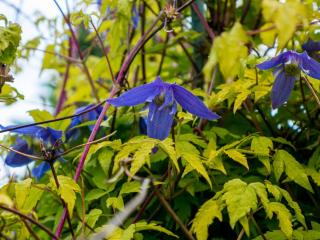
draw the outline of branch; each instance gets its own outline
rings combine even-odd
[[[22,213],[15,209],[7,207],[1,204],[0,205],[0,209],[2,209],[6,211],[10,212],[23,218],[36,225],[44,231],[50,236],[54,239],[56,240],[60,239],[53,233],[52,233],[50,229],[49,229],[45,226],[38,222],[34,219]]]
[[[121,68],[117,77],[116,84],[114,84],[110,93],[109,98],[110,99],[114,97],[118,91],[118,85],[120,85],[125,78],[125,76],[130,66],[134,59],[137,54],[147,41],[151,39],[163,26],[163,23],[158,27],[154,30],[153,30],[158,22],[162,17],[163,11],[160,11],[159,15],[153,22],[149,29],[145,33],[139,40],[135,46],[127,56]],[[111,105],[107,102],[106,102],[92,131],[88,139],[88,142],[92,142],[95,138],[96,135],[103,120],[105,114]],[[78,181],[91,145],[92,144],[87,144],[80,158],[74,178],[75,181]],[[60,220],[56,233],[57,237],[61,234],[66,217],[67,212],[65,208]],[[180,7],[178,11],[182,10],[191,4],[194,0],[190,0],[185,4],[181,7]]]

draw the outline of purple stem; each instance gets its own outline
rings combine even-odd
[[[192,3],[192,7],[195,12],[199,18],[200,20],[200,21],[206,30],[208,34],[212,41],[214,40],[215,36],[214,32],[212,30],[208,24],[208,23],[204,17],[196,3]]]
[[[120,70],[116,80],[116,84],[114,84],[110,93],[109,98],[110,99],[114,97],[118,91],[118,85],[123,81],[128,70],[132,62],[137,54],[148,40],[150,40],[152,36],[158,32],[163,27],[163,23],[153,31],[154,28],[162,16],[163,12],[162,10],[154,21],[151,26],[139,40],[132,50],[127,56]],[[106,113],[110,106],[109,102],[106,102],[92,131],[87,142],[88,143],[85,147],[83,152],[80,158],[74,178],[75,181],[78,181],[86,159],[88,153],[91,146],[91,142],[94,140],[97,133]],[[56,231],[56,237],[60,237],[66,219],[67,213],[67,208],[65,207],[59,223],[58,227]],[[191,4],[194,0],[190,0],[178,9],[178,11],[181,11]]]

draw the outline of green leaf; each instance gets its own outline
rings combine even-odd
[[[73,210],[76,198],[76,192],[80,192],[81,190],[77,183],[71,178],[66,176],[58,175],[60,176],[57,176],[59,184],[58,193],[65,202],[67,206],[69,214],[72,218]],[[56,189],[55,181],[52,177],[50,180],[50,186],[54,189]]]
[[[135,229],[135,231],[138,232],[147,230],[151,230],[161,232],[173,237],[178,238],[180,238],[179,237],[170,231],[163,227],[158,225],[159,224],[153,223],[148,223],[144,221],[140,221],[135,224],[134,223]]]
[[[200,158],[199,151],[190,143],[186,141],[179,141],[177,142],[176,143],[176,148],[178,156],[182,156],[180,157],[187,162],[200,174],[204,177],[211,187],[212,187],[211,179],[210,178]]]
[[[230,31],[222,33],[220,36],[216,37],[211,50],[207,64],[205,66],[204,70],[206,78],[208,82],[211,77],[211,72],[216,64],[219,64],[219,67],[223,75],[226,80],[234,78],[239,72],[241,65],[241,60],[248,56],[248,52],[247,47],[244,45],[249,42],[249,39],[241,24],[236,22]]]
[[[220,223],[222,220],[222,215],[219,203],[215,200],[211,199],[207,201],[199,208],[199,209],[194,219],[193,218],[192,224],[191,231],[196,234],[197,239],[200,240],[207,240],[208,238],[208,228],[215,218],[219,219]]]
[[[156,142],[152,141],[148,142],[145,142],[140,145],[139,149],[137,149],[137,150],[132,158],[132,161],[130,171],[131,174],[134,175],[138,172],[141,167],[147,163],[149,163],[148,165],[150,165],[150,156],[151,153],[156,144]]]
[[[109,207],[111,206],[116,209],[121,210],[124,208],[124,204],[122,196],[121,195],[117,197],[111,197],[106,200],[106,204],[108,208]]]
[[[221,198],[226,203],[229,216],[230,220],[230,224],[233,229],[236,223],[243,217],[244,217],[251,211],[256,211],[258,204],[256,193],[254,188],[246,183],[239,179],[234,179],[227,182],[224,186],[223,190],[224,194]]]
[[[294,210],[295,214],[296,217],[299,222],[303,225],[306,230],[307,228],[306,223],[300,207],[297,202],[293,201],[293,200],[290,195],[287,191],[279,187],[278,186],[279,190],[284,198],[288,203],[290,207]]]
[[[17,24],[9,24],[9,26],[5,27],[0,26],[0,63],[11,65],[14,61],[16,57],[17,48],[18,48],[21,38],[21,27]]]
[[[270,202],[268,205],[268,210],[266,211],[268,218],[272,219],[274,212],[277,216],[278,221],[279,219],[279,226],[281,230],[286,236],[286,237],[291,238],[293,232],[292,223],[291,221],[292,217],[290,212],[282,203],[276,202]]]
[[[295,182],[299,185],[303,187],[311,192],[313,192],[312,186],[311,186],[306,173],[303,166],[298,162],[296,161],[294,157],[284,150],[278,150],[276,153],[275,157],[275,161],[283,161],[284,166],[285,168],[285,172],[290,180]]]
[[[89,202],[94,200],[98,199],[107,194],[107,192],[101,189],[94,189],[90,190],[87,194],[86,193],[85,200]]]
[[[237,113],[235,112],[240,108],[242,104],[247,98],[251,92],[249,90],[245,89],[244,88],[244,92],[243,90],[240,94],[238,94],[234,103],[233,112],[233,113]]]
[[[121,188],[119,195],[131,193],[139,192],[141,187],[141,183],[137,181],[133,181],[131,182],[127,182],[122,185]]]
[[[33,180],[29,178],[21,182],[15,184],[15,191],[16,199],[15,197],[16,204],[18,209],[22,209],[23,206],[28,195],[30,191],[32,181]]]
[[[177,155],[174,147],[173,146],[174,144],[172,140],[173,139],[167,138],[164,140],[159,142],[158,145],[169,157],[172,162],[177,170],[179,171],[179,165],[177,159]]]
[[[102,214],[102,210],[98,209],[92,209],[89,213],[88,215],[87,213],[85,220],[86,218],[86,224],[92,228],[94,229],[95,225],[99,218]],[[86,229],[86,234],[87,234],[91,231],[88,229]]]
[[[246,156],[241,153],[235,149],[228,149],[230,150],[225,150],[224,153],[233,160],[239,163],[245,167],[249,170],[249,168]]]
[[[273,148],[273,143],[269,138],[261,136],[255,136],[257,137],[253,137],[251,144],[251,149],[254,153],[258,155],[258,158],[260,162],[264,165],[270,175],[271,171],[271,167],[269,157],[269,153]]]
[[[28,212],[32,211],[34,207],[36,207],[37,204],[40,199],[41,198],[45,188],[45,185],[41,184],[36,184],[38,185],[32,185],[30,189],[29,193],[26,199],[25,200],[24,204],[22,208],[24,211]]]

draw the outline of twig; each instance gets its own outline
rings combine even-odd
[[[116,84],[114,84],[112,88],[110,93],[109,98],[113,98],[118,91],[118,85],[122,83],[129,68],[132,62],[139,51],[143,45],[163,27],[163,22],[159,27],[155,28],[156,25],[161,18],[163,11],[160,11],[159,15],[153,22],[148,30],[139,40],[135,46],[130,52],[126,58],[121,68],[117,77]],[[103,120],[105,114],[111,105],[107,102],[106,102],[92,131],[89,137],[88,142],[93,141],[96,135]],[[75,181],[78,181],[91,145],[92,144],[87,144],[80,158],[74,178]],[[63,214],[60,219],[56,233],[57,236],[60,236],[65,220],[67,211],[65,207]],[[180,8],[182,10],[191,4],[194,1],[190,0]]]
[[[60,187],[59,181],[53,164],[53,161],[50,161],[49,163],[51,171],[53,175],[55,183],[57,188],[61,188]],[[72,237],[72,239],[74,239],[75,240],[76,238],[73,230],[71,221],[70,214],[68,210],[67,208],[67,217],[66,215],[68,224]],[[64,208],[68,207],[67,206],[65,201],[61,198],[61,201]]]
[[[169,33],[166,33],[166,37],[162,51],[161,58],[159,66],[157,73],[157,75],[161,75],[159,74],[161,73],[164,60],[166,54],[168,39],[169,41]]]
[[[83,64],[84,71],[88,79],[89,83],[91,87],[93,96],[96,98],[97,102],[100,102],[100,100],[96,89],[93,82],[91,75],[87,66],[85,62],[84,57],[81,51],[79,43],[77,39],[74,31],[69,20],[65,14],[64,13],[57,1],[58,0],[53,0],[58,9],[62,15],[71,33],[71,37],[73,40],[75,44],[75,46],[78,52],[79,57],[81,60],[82,66]]]
[[[38,122],[33,123],[29,124],[21,125],[9,128],[7,128],[4,130],[0,130],[0,134],[6,132],[8,132],[19,129],[39,125],[50,123],[64,120],[80,116],[89,112],[97,108],[102,105],[106,102],[106,100],[102,101],[102,102],[95,105],[88,109],[77,114],[67,116],[50,120],[49,120]]]
[[[164,207],[174,220],[180,227],[186,238],[187,239],[191,240],[195,240],[191,233],[190,233],[186,227],[174,211],[171,207],[170,205],[159,191],[156,187],[153,186],[154,192],[157,197],[159,200],[162,206]]]
[[[28,154],[21,152],[16,150],[11,147],[3,146],[5,145],[0,144],[0,148],[3,148],[9,151],[15,152],[16,153],[22,156],[27,157],[34,160],[43,160],[43,158],[41,157]]]
[[[110,61],[108,55],[108,53],[100,36],[99,33],[96,28],[94,24],[91,19],[91,21],[90,21],[93,28],[95,32],[99,42],[102,50],[106,59],[108,67],[113,83],[115,83],[115,79],[112,69]]]
[[[208,34],[212,41],[214,40],[215,36],[214,32],[212,30],[208,24],[208,23],[201,12],[197,4],[196,3],[192,3],[192,7],[194,11],[197,15],[204,28],[205,28]]]
[[[34,219],[22,213],[15,209],[11,208],[8,207],[1,204],[0,205],[0,209],[2,209],[6,211],[10,212],[23,218],[36,225],[54,239],[58,240],[59,238],[53,233],[52,233],[50,229],[49,229],[45,226],[38,222]]]
[[[316,93],[314,88],[313,87],[311,83],[307,77],[303,77],[304,80],[306,81],[307,85],[308,86],[310,90],[318,105],[318,108],[320,108],[320,100]]]

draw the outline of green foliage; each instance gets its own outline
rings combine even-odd
[[[54,233],[62,227],[60,239],[89,239],[105,227],[115,229],[108,239],[138,240],[175,239],[205,239],[280,240],[320,239],[319,200],[320,186],[319,108],[316,97],[320,95],[320,80],[308,78],[312,88],[307,83],[304,75],[296,81],[288,101],[278,109],[271,109],[270,96],[276,75],[273,70],[261,71],[255,65],[289,50],[300,52],[308,39],[319,41],[319,1],[278,0],[222,1],[196,0],[198,10],[187,1],[146,0],[142,1],[102,0],[99,8],[94,0],[69,1],[69,19],[84,59],[79,59],[77,45],[72,38],[69,27],[60,16],[50,19],[41,15],[34,16],[37,29],[48,28],[49,34],[45,36],[41,33],[26,41],[19,51],[21,30],[18,24],[12,23],[0,15],[0,61],[11,66],[16,74],[19,70],[20,61],[29,61],[37,50],[44,51],[40,71],[56,72],[49,84],[53,89],[44,99],[58,111],[40,109],[26,110],[35,122],[50,121],[40,125],[64,132],[60,142],[46,142],[34,133],[26,135],[12,132],[1,136],[0,157],[6,159],[10,146],[16,143],[18,137],[26,141],[32,150],[32,154],[54,164],[55,174],[49,169],[40,179],[32,178],[32,168],[40,164],[31,164],[25,175],[13,176],[8,170],[8,182],[0,188],[0,238],[21,239],[52,239],[42,226]],[[184,108],[178,107],[169,136],[164,141],[148,137],[142,120],[148,116],[148,103],[126,107],[108,106],[104,119],[88,150],[86,144],[93,131],[97,116],[92,120],[90,114],[68,118],[82,107],[102,101],[110,97],[115,97],[131,89],[154,80],[157,74],[166,82],[176,84],[191,90],[208,108],[221,116],[216,122],[196,117]],[[4,79],[10,75],[8,65],[0,75],[0,104],[11,104],[24,97]],[[61,227],[59,222],[65,206],[71,219]],[[318,50],[307,52],[316,61],[320,61]],[[186,4],[180,14],[171,3]],[[77,122],[72,137],[68,136],[71,123]],[[147,178],[152,181],[147,188],[141,183]],[[110,220],[118,219],[121,223],[111,227]],[[58,154],[63,154],[62,158],[46,159]],[[32,224],[25,216],[43,225]],[[121,82],[113,82],[122,75]],[[125,219],[119,220],[121,215],[126,215]],[[96,27],[100,40],[92,25]],[[71,235],[70,224],[75,236]],[[133,204],[138,198],[139,204]]]

